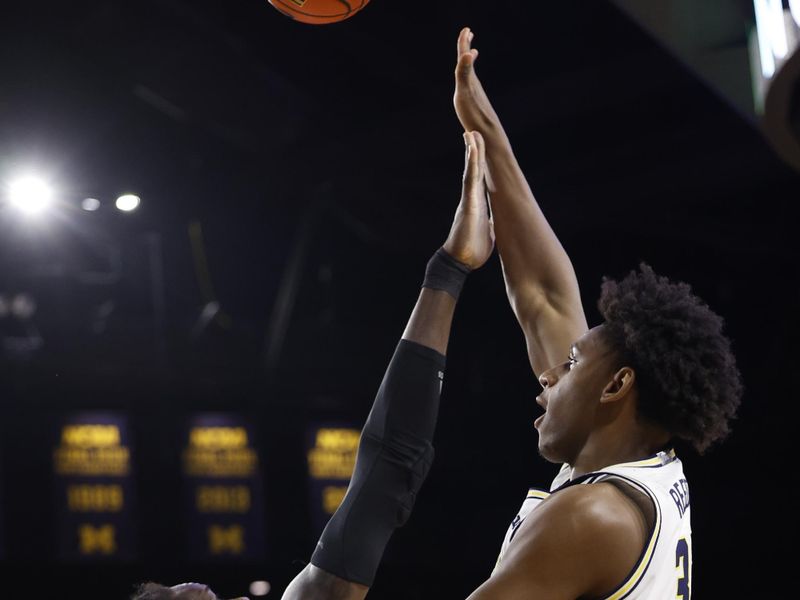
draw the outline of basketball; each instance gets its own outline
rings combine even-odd
[[[342,21],[354,15],[367,5],[370,0],[269,0],[270,4],[285,15],[295,20],[310,24],[322,25]]]

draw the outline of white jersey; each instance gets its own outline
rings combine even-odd
[[[572,485],[595,483],[612,479],[622,481],[645,494],[651,499],[655,508],[655,523],[638,561],[626,579],[605,600],[639,599],[656,600],[690,600],[692,560],[689,491],[680,460],[676,456],[673,449],[642,460],[610,466],[571,480],[572,468],[564,464],[553,482],[549,492],[533,488],[530,489],[517,516],[513,520],[504,539],[495,572],[499,566],[520,525],[548,496]]]

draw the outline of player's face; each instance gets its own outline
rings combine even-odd
[[[602,419],[600,398],[605,387],[611,380],[616,369],[616,354],[607,343],[603,335],[601,325],[590,330],[573,344],[564,362],[542,373],[539,380],[544,389],[536,401],[546,409],[544,414],[536,420],[535,425],[539,433],[539,453],[549,461],[573,463],[594,429],[602,424]]]
[[[175,593],[174,600],[220,600],[208,586],[198,583],[184,583],[169,588]],[[245,596],[233,600],[248,600]]]

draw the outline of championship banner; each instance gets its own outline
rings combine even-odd
[[[59,537],[58,554],[61,559],[71,561],[130,560],[136,557],[136,541],[132,522],[134,514],[134,487],[132,473],[132,455],[127,418],[120,413],[72,413],[62,421],[58,429],[58,438],[54,444],[53,459]]]
[[[207,561],[247,561],[260,559],[264,557],[263,498],[263,486],[253,427],[240,415],[215,413],[194,415],[190,419],[183,444],[182,463],[184,482],[184,503],[187,520],[186,538],[188,554],[191,559]]]
[[[315,536],[320,535],[328,521],[343,500],[354,469],[361,431],[353,426],[340,424],[317,424],[307,428],[306,439],[306,451],[309,482],[311,520]]]

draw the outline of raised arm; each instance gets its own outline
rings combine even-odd
[[[462,197],[447,241],[428,263],[422,289],[399,344],[389,365],[362,433],[354,473],[344,499],[326,527],[309,564],[291,583],[283,595],[283,600],[361,600],[367,595],[385,547],[394,529],[402,525],[409,516],[417,494],[429,470],[433,457],[432,438],[438,412],[438,404],[452,319],[460,288],[469,271],[483,265],[493,252],[493,237],[486,200],[483,142],[479,134],[466,133],[467,154]]]
[[[572,263],[541,210],[515,157],[508,137],[475,72],[474,65],[479,52],[471,47],[473,33],[465,27],[458,38],[457,50],[458,56],[454,102],[456,112],[465,130],[476,130],[484,135],[487,158],[487,178],[499,254],[501,258],[509,301],[525,335],[531,365],[537,376],[543,371],[566,360],[571,342],[588,330]]]

